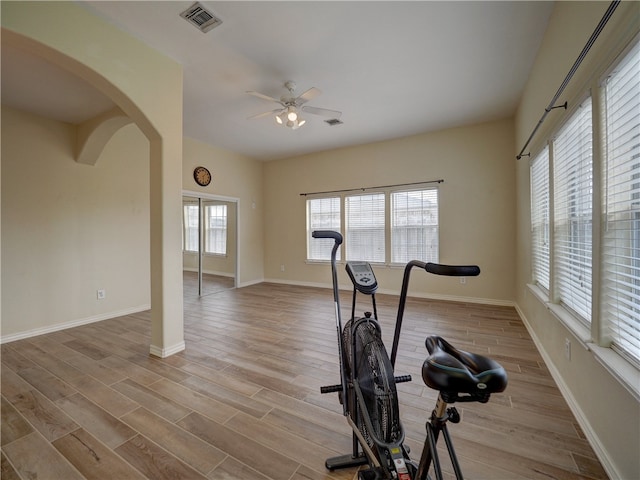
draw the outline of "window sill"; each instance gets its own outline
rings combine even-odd
[[[538,286],[534,284],[527,284],[528,289],[529,289],[540,302],[548,306],[549,300],[547,292]]]
[[[610,348],[601,347],[591,342],[588,346],[593,353],[597,361],[616,379],[633,395],[636,401],[640,402],[640,370],[622,357]]]
[[[559,305],[550,302],[548,295],[544,290],[536,285],[528,284],[527,287],[538,300],[546,306],[546,307],[556,319],[576,337],[585,349],[589,349],[587,344],[592,342],[591,333],[588,327],[576,318],[563,307]]]
[[[576,337],[585,349],[589,349],[588,344],[593,341],[589,328],[576,318],[564,308],[559,305],[551,303],[547,303],[547,307],[553,315],[556,318]]]
[[[305,263],[309,265],[324,265],[331,264],[330,260],[311,259],[307,259],[306,258]],[[336,264],[336,265],[340,265],[342,261],[338,260],[337,259]]]
[[[529,284],[528,288],[537,299],[546,306],[555,318],[564,326],[573,333],[585,349],[591,352],[596,360],[638,401],[640,401],[640,371],[638,368],[612,349],[608,347],[602,347],[595,344],[591,338],[591,334],[588,328],[561,306],[549,302],[548,294],[538,286]]]

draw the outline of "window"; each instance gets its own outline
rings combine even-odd
[[[391,197],[391,263],[406,263],[414,259],[418,259],[427,262],[438,262],[438,192],[436,188],[426,190],[402,192],[392,192]]]
[[[204,253],[220,255],[226,255],[227,251],[227,205],[221,204],[209,204],[204,206]],[[185,203],[183,206],[183,250],[190,252],[199,252],[199,207],[197,203]]]
[[[319,260],[324,261],[329,260],[333,239],[313,239],[311,233],[315,230],[331,230],[344,232],[344,247],[347,260],[358,260],[376,263],[399,263],[404,264],[411,260],[417,260],[437,262],[439,257],[438,190],[434,187],[421,190],[376,192],[364,194],[347,194],[332,197],[307,199],[307,259],[311,261]]]
[[[628,355],[640,364],[640,74],[640,43],[637,43],[608,77],[604,86],[606,154],[603,172],[603,219],[602,318],[606,320],[606,330],[614,348]]]
[[[317,198],[307,200],[307,260],[330,260],[331,252],[334,242],[332,239],[313,239],[311,234],[315,230],[331,230],[341,232],[341,201],[340,197],[332,197],[328,198]],[[337,259],[340,259],[340,250],[337,251]]]
[[[556,296],[560,303],[577,315],[579,319],[587,323],[591,322],[592,297],[592,206],[593,188],[591,99],[583,103],[562,128],[553,143],[554,189],[554,241]]]
[[[532,271],[534,283],[548,292],[550,287],[549,282],[549,257],[550,253],[549,222],[549,150],[546,146],[543,151],[532,160],[530,177],[531,181],[531,215]]]
[[[346,221],[346,240],[345,238],[347,260],[358,260],[385,263],[385,197],[384,193],[348,196],[345,199]]]
[[[183,205],[183,250],[192,252],[196,252],[199,250],[198,243],[198,233],[199,229],[198,212],[199,209],[197,204],[193,205]]]
[[[205,212],[205,252],[213,254],[226,255],[227,233],[227,205],[221,204],[215,205],[206,205],[204,210]]]
[[[635,372],[640,366],[640,74],[640,43],[637,37],[619,62],[611,68],[597,90],[600,109],[592,109],[591,100],[585,101],[561,128],[545,150],[532,160],[530,172],[531,192],[532,276],[535,284],[547,290],[549,305],[574,333],[581,330],[571,322],[571,318],[581,319],[590,330],[580,338],[589,343],[593,337],[598,344],[592,351],[636,391],[637,381],[626,367],[620,368],[618,360],[610,361],[611,356],[601,354],[606,347],[616,352]],[[593,153],[592,131],[598,133],[598,149]],[[594,233],[594,218],[599,219],[598,228]],[[597,235],[597,244],[592,241],[592,235]],[[594,183],[594,171],[600,173]],[[549,223],[553,228],[550,239]]]

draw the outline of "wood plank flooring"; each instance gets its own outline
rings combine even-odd
[[[225,290],[234,288],[235,284],[235,278],[226,276],[203,273],[202,278],[202,295],[208,295],[215,294]],[[184,298],[198,298],[198,273],[196,272],[184,270],[183,273],[183,286]]]
[[[356,469],[328,472],[323,465],[326,458],[351,451],[351,435],[336,394],[320,395],[320,386],[339,382],[333,303],[331,290],[270,284],[262,284],[201,297],[185,293],[185,351],[162,360],[149,356],[150,313],[143,312],[2,345],[1,460],[2,479],[96,479],[344,480],[356,478]],[[506,392],[493,396],[488,404],[458,404],[463,421],[449,427],[466,479],[600,479],[607,478],[513,308],[413,299],[408,300],[395,373],[413,375],[413,381],[399,385],[402,418],[411,451],[417,456],[423,450],[424,424],[438,396],[421,382],[421,367],[426,354],[424,340],[427,335],[438,333],[459,348],[492,356],[508,370],[509,382]],[[378,309],[386,345],[390,348],[398,300],[396,296],[378,295]],[[344,319],[350,317],[351,295],[345,292],[341,299]],[[359,296],[358,315],[370,308],[366,297]],[[454,478],[447,457],[442,458],[447,478]]]

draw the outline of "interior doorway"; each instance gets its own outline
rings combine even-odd
[[[209,295],[235,288],[237,284],[238,258],[238,199],[210,195],[194,192],[183,192],[182,211],[183,286],[185,298]]]

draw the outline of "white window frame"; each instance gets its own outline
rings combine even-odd
[[[551,242],[550,228],[551,222],[551,196],[549,176],[550,170],[550,147],[546,144],[542,151],[531,160],[530,173],[531,213],[532,273],[532,282],[543,290],[547,295],[550,290],[550,264]]]
[[[345,192],[339,194],[329,193],[323,196],[316,195],[306,200],[306,229],[307,245],[306,262],[311,263],[329,261],[329,255],[334,241],[325,239],[313,239],[311,235],[313,230],[322,229],[329,229],[343,233],[344,241],[338,252],[338,261],[346,256],[346,260],[360,260],[367,261],[373,264],[395,266],[404,266],[407,262],[395,261],[396,257],[392,252],[395,244],[393,228],[394,223],[393,216],[394,205],[392,200],[394,196],[405,193],[417,195],[421,192],[429,192],[430,201],[435,200],[435,207],[428,201],[423,201],[423,205],[430,207],[427,217],[422,218],[421,225],[414,225],[428,231],[422,250],[423,254],[410,259],[426,261],[439,262],[439,191],[438,187],[425,182],[424,186],[411,188],[403,187],[376,189],[369,189],[365,194],[361,191]],[[379,232],[378,240],[369,242],[369,251],[376,251],[377,256],[369,256],[358,251],[349,250],[349,246],[353,239],[349,230],[350,216],[347,205],[350,199],[357,199],[373,195],[382,196],[383,201],[376,206],[376,214],[379,220],[375,228]],[[310,210],[310,204],[316,201],[330,198],[339,200],[339,211],[340,223],[334,223],[330,229],[327,222],[313,222]],[[318,250],[326,253],[312,253],[321,242],[328,242]],[[333,222],[337,219],[338,215],[334,215]],[[381,218],[385,220],[380,224]]]
[[[334,244],[334,239],[316,239],[312,237],[312,232],[316,230],[330,230],[342,233],[342,214],[343,210],[341,197],[336,195],[310,198],[306,200],[306,227],[307,249],[306,257],[308,262],[321,262],[330,261],[331,250]],[[336,256],[338,262],[341,258],[341,249],[338,249]]]
[[[204,253],[210,255],[227,256],[228,220],[227,204],[212,204],[204,206],[205,230]]]
[[[388,203],[387,196],[384,192],[370,192],[358,194],[345,195],[343,199],[345,216],[345,236],[344,241],[347,261],[366,261],[371,263],[384,264],[386,260],[386,228],[387,222],[385,210]]]
[[[197,253],[199,248],[198,249],[199,240],[198,236],[199,232],[199,221],[198,217],[199,213],[199,208],[197,203],[191,204],[183,204],[183,234],[182,236],[183,240],[182,244],[183,252]]]
[[[590,96],[579,104],[559,130],[552,142],[551,161],[553,165],[553,227],[554,231],[553,248],[553,299],[567,309],[579,320],[589,326],[592,320],[593,250],[593,113],[592,100]]]
[[[592,127],[594,144],[593,155],[593,194],[592,203],[593,211],[592,264],[592,303],[590,324],[585,324],[573,310],[561,304],[555,294],[556,270],[554,246],[554,235],[551,236],[550,265],[550,287],[548,292],[535,282],[535,274],[532,267],[532,282],[528,287],[537,299],[546,305],[555,318],[563,324],[609,373],[623,385],[640,402],[640,363],[637,356],[632,355],[622,346],[616,345],[609,330],[609,325],[611,313],[607,309],[602,293],[607,286],[606,266],[607,230],[607,188],[609,183],[607,157],[608,153],[606,114],[606,79],[624,60],[629,52],[635,48],[640,48],[640,35],[636,35],[625,49],[609,67],[606,71],[602,68],[599,72],[604,72],[599,83],[594,74],[589,81],[593,98]],[[554,147],[553,140],[563,124],[549,130],[548,140],[550,153],[549,189],[550,201],[550,224],[554,225]],[[640,217],[639,212],[633,224],[629,224],[629,241],[637,242],[636,251],[640,246]],[[532,207],[531,226],[533,230],[534,215]],[[640,260],[634,257],[632,261],[640,265]],[[535,248],[532,242],[531,249]],[[533,251],[531,257],[533,263]]]
[[[204,217],[203,254],[210,256],[227,256],[228,220],[228,212],[226,204],[215,204],[211,205],[204,205],[203,212]],[[182,246],[183,252],[197,254],[199,250],[199,222],[198,215],[200,214],[198,202],[183,204],[183,208],[182,212],[183,218],[182,227],[183,225]],[[210,208],[221,207],[224,209],[224,220],[222,220],[223,226],[212,225],[213,217],[207,214]],[[219,231],[217,237],[223,238],[212,238],[211,232],[213,228]],[[195,239],[193,238],[195,228]],[[195,217],[195,225],[193,223]]]
[[[426,262],[438,263],[439,259],[439,188],[432,187],[415,190],[399,190],[390,192],[390,201],[391,217],[390,221],[391,235],[391,255],[390,260],[391,264],[405,264],[412,260],[416,259]],[[415,241],[409,241],[411,237]]]
[[[602,164],[602,269],[600,315],[602,320],[600,346],[608,346],[640,368],[640,81],[638,70],[640,63],[640,37],[635,42],[623,53],[610,71],[605,75],[600,84],[604,126],[604,156]],[[609,96],[609,86],[617,87],[615,100],[626,102],[622,104],[610,104],[614,99]],[[626,74],[620,83],[616,83],[616,76]]]

